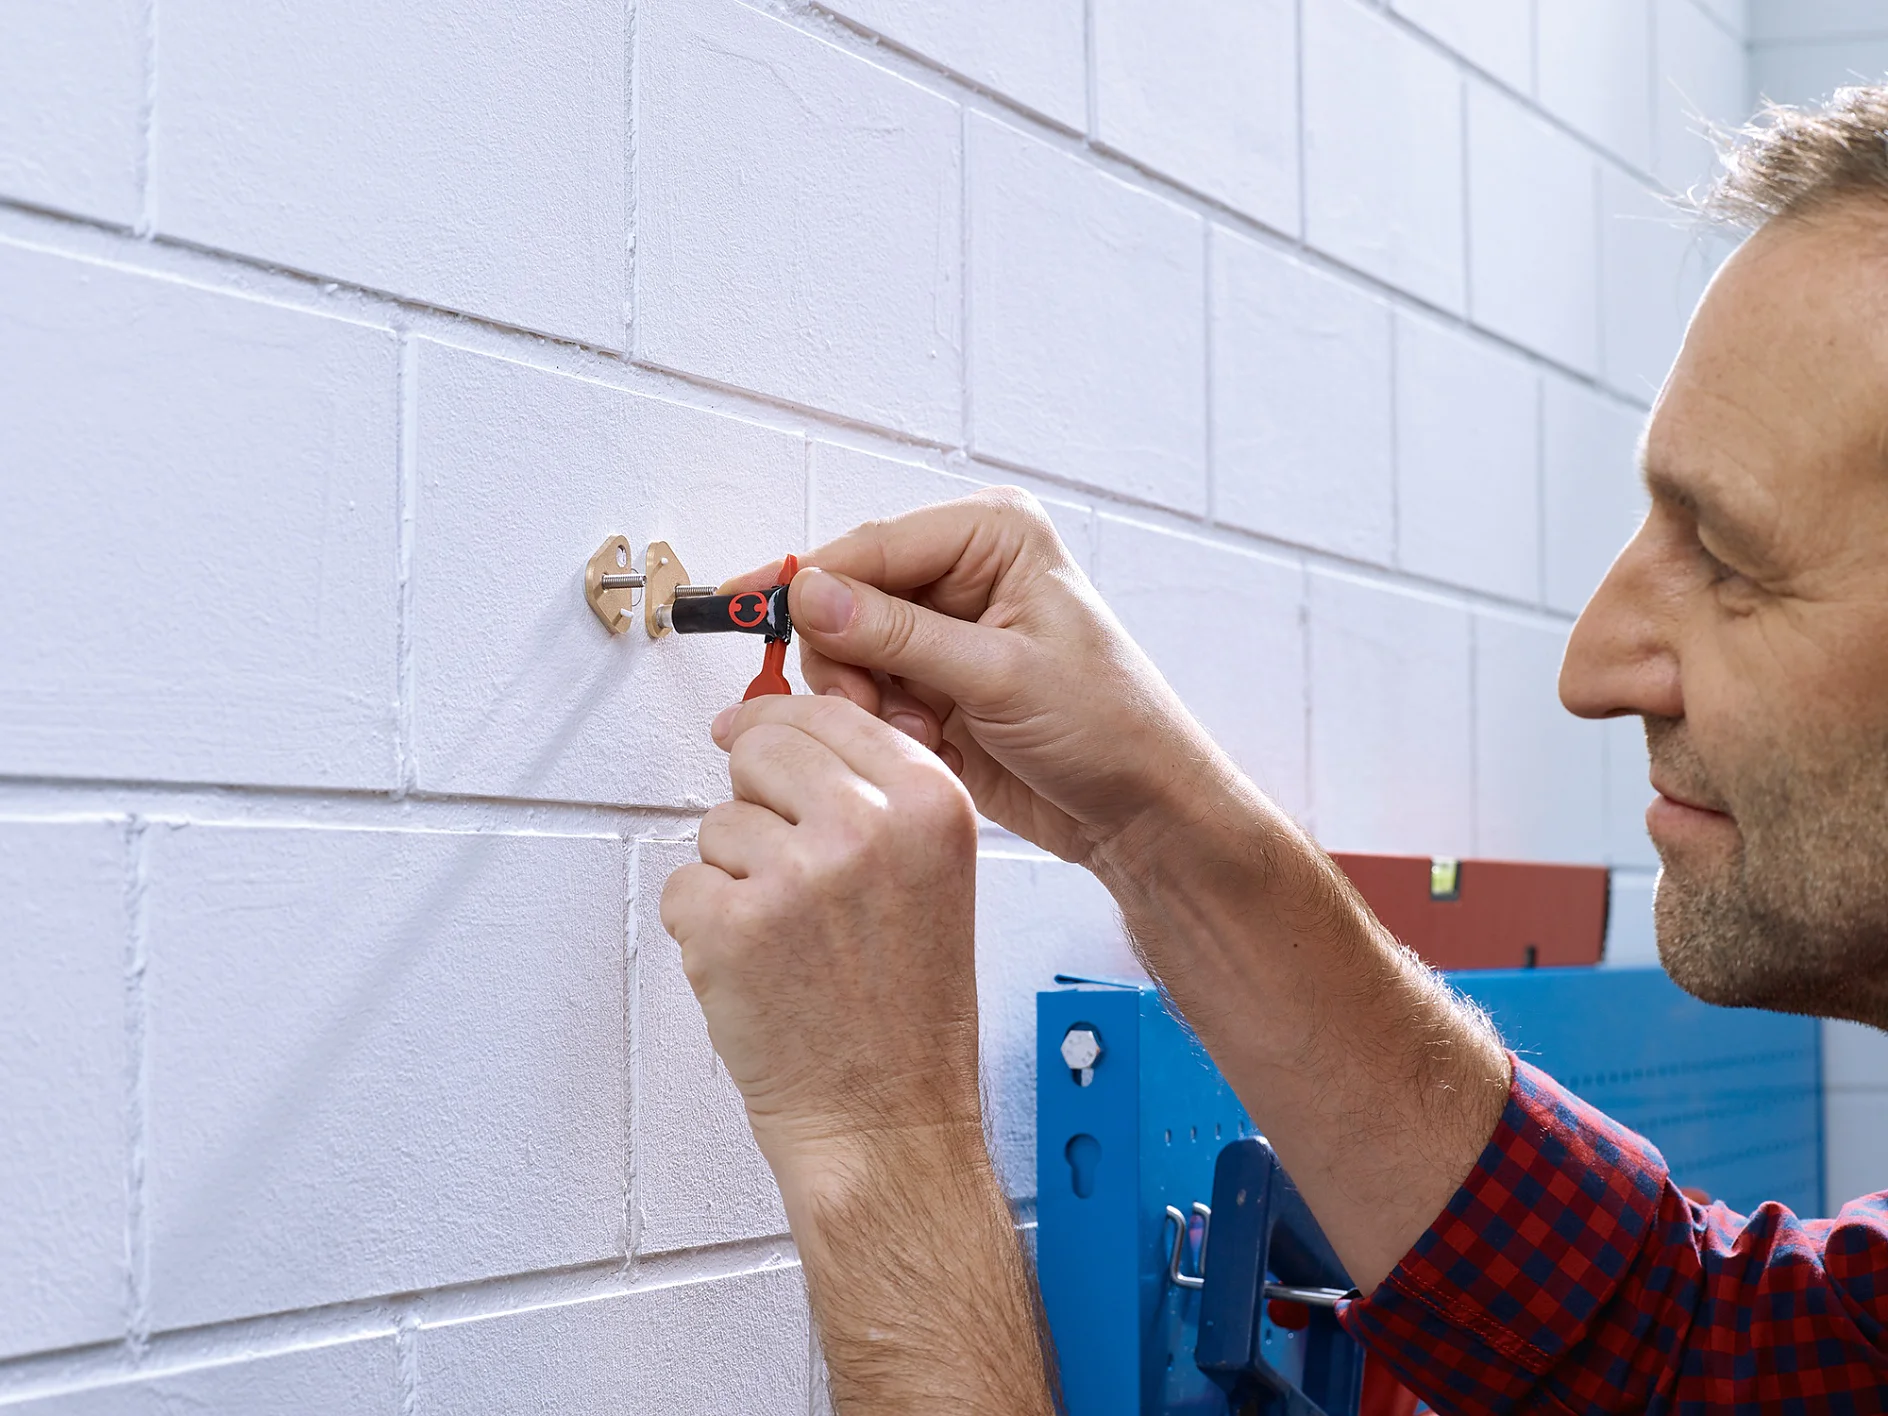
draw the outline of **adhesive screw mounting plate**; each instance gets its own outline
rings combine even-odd
[[[635,574],[631,546],[626,536],[614,535],[607,538],[587,562],[584,579],[585,597],[593,611],[612,634],[620,634],[629,628],[634,618],[635,599],[642,577]],[[604,584],[606,577],[619,583],[608,586]]]

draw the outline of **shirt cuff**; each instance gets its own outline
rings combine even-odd
[[[1648,1141],[1580,1101],[1545,1074],[1510,1055],[1514,1077],[1502,1117],[1474,1169],[1425,1235],[1374,1293],[1345,1307],[1343,1324],[1419,1394],[1443,1396],[1459,1383],[1462,1395],[1519,1397],[1580,1338],[1623,1280],[1653,1229],[1668,1171],[1662,1156]]]

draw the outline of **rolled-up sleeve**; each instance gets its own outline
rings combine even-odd
[[[1804,1221],[1773,1203],[1748,1216],[1690,1201],[1676,1187],[1658,1150],[1517,1058],[1508,1105],[1476,1167],[1429,1231],[1374,1293],[1345,1307],[1343,1322],[1408,1386],[1439,1412],[1888,1412],[1888,1194],[1852,1202],[1836,1219]]]

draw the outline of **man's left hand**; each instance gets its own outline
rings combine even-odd
[[[728,753],[734,800],[708,811],[699,831],[701,862],[675,872],[664,891],[661,913],[706,1016],[712,1041],[745,1099],[751,1124],[793,1210],[800,1189],[836,1168],[857,1173],[877,1141],[933,1147],[981,1146],[973,928],[977,817],[967,792],[935,754],[841,697],[769,696],[724,712],[715,722],[715,739]]]

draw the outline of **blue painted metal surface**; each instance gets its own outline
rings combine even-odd
[[[1541,969],[1452,974],[1449,981],[1488,1010],[1510,1047],[1587,1101],[1657,1144],[1680,1186],[1696,1187],[1745,1214],[1765,1201],[1779,1201],[1804,1216],[1824,1212],[1819,1026],[1814,1020],[1759,1011],[1711,1007],[1684,993],[1659,969]]]
[[[1141,1416],[1141,1412],[1226,1416],[1226,1398],[1190,1361],[1198,1321],[1199,1293],[1166,1282],[1172,1230],[1164,1212],[1169,1203],[1190,1215],[1192,1203],[1210,1201],[1215,1161],[1225,1142],[1254,1134],[1249,1118],[1198,1043],[1171,1016],[1151,987],[1071,980],[1068,987],[1038,993],[1038,1267],[1044,1303],[1061,1360],[1063,1388],[1070,1416]],[[1065,1033],[1078,1024],[1095,1028],[1105,1049],[1085,1087],[1059,1055]],[[1189,1271],[1197,1259],[1197,1233],[1187,1247]]]
[[[1145,986],[1069,980],[1038,995],[1038,1267],[1070,1416],[1228,1416],[1225,1398],[1191,1360],[1198,1337],[1200,1293],[1168,1284],[1169,1204],[1185,1212],[1212,1195],[1215,1161],[1227,1142],[1257,1134],[1248,1116],[1197,1043]],[[1488,1010],[1512,1048],[1584,1098],[1658,1144],[1680,1185],[1699,1187],[1743,1212],[1774,1199],[1805,1215],[1823,1212],[1819,1028],[1813,1020],[1710,1007],[1684,994],[1659,970],[1539,969],[1451,974],[1452,984]],[[1308,1353],[1302,1336],[1265,1325],[1260,1338],[1266,1362],[1295,1382],[1303,1377]],[[1078,1023],[1095,1028],[1105,1048],[1087,1087],[1062,1061],[1061,1040]],[[1197,1272],[1198,1250],[1188,1243],[1187,1272]]]

